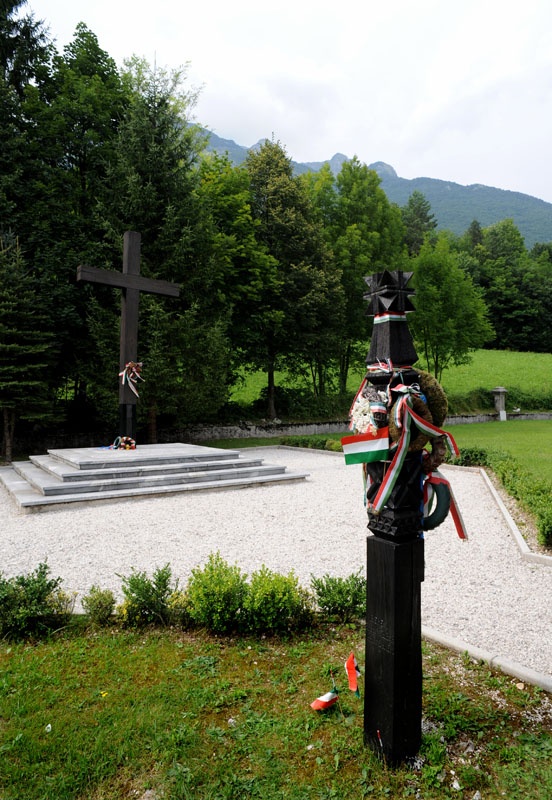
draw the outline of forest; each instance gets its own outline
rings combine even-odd
[[[138,356],[143,365],[138,418],[143,438],[155,442],[159,427],[224,418],[231,414],[230,393],[248,371],[265,372],[264,415],[270,420],[280,413],[275,375],[284,373],[313,400],[313,409],[329,408],[331,399],[346,394],[349,371],[364,362],[372,324],[367,312],[365,276],[387,269],[411,271],[415,310],[408,318],[422,366],[438,378],[447,366],[466,363],[474,349],[552,352],[552,242],[537,243],[529,250],[511,218],[484,228],[475,218],[463,235],[437,230],[431,206],[423,194],[415,190],[402,208],[386,199],[378,174],[354,157],[335,176],[328,167],[296,176],[283,143],[267,139],[237,167],[225,156],[205,151],[205,133],[193,115],[197,94],[188,87],[186,71],[164,69],[132,56],[119,69],[92,31],[80,22],[71,43],[58,53],[41,22],[22,12],[22,1],[3,4],[0,15],[0,397],[3,457],[9,461],[16,431],[116,431],[120,306],[120,290],[76,281],[78,265],[120,271],[124,231],[141,233],[141,275],[179,284],[179,298],[141,294]]]

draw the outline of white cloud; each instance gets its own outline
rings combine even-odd
[[[499,0],[466,0],[455,4],[437,0],[388,0],[384,3],[367,0],[282,0],[277,4],[262,5],[255,0],[237,0],[232,4],[214,0],[207,4],[178,4],[171,0],[158,0],[153,6],[143,0],[95,0],[94,4],[81,0],[30,0],[28,8],[47,22],[60,47],[71,39],[77,22],[83,20],[118,63],[134,53],[171,68],[190,61],[190,85],[203,87],[196,110],[197,120],[220,135],[248,146],[274,133],[294,159],[307,161],[327,159],[339,151],[367,162],[386,160],[404,177],[428,176],[464,183],[481,183],[521,191],[552,201],[552,170],[549,159],[552,54],[547,37],[552,24],[552,7],[547,0],[527,0],[514,11]]]

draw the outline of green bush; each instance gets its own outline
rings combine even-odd
[[[238,630],[243,627],[243,608],[247,590],[246,575],[235,565],[229,565],[218,552],[210,555],[204,567],[193,569],[187,587],[187,594],[190,604],[190,617],[195,624],[216,633],[223,633],[232,630]]]
[[[107,589],[103,590],[94,584],[87,595],[83,597],[82,602],[83,608],[87,614],[91,623],[100,627],[107,626],[110,622],[115,609],[116,602],[113,592]]]
[[[169,622],[173,625],[186,629],[190,627],[192,621],[191,616],[191,607],[189,597],[187,593],[177,589],[175,589],[169,596],[167,601]]]
[[[170,567],[167,563],[164,567],[156,569],[151,579],[143,572],[133,570],[130,576],[121,576],[123,585],[122,589],[125,599],[117,609],[122,624],[126,627],[140,627],[151,624],[168,624],[170,615],[168,605],[168,599],[172,591],[171,582],[172,575]]]
[[[310,435],[291,435],[289,436],[282,437],[281,442],[282,445],[293,447],[299,447],[311,449],[330,450],[336,452],[343,450],[339,439],[325,439],[319,436]]]
[[[490,467],[498,477],[502,485],[511,496],[518,501],[522,508],[534,516],[536,523],[539,543],[546,547],[552,547],[552,510],[550,504],[550,498],[552,494],[552,487],[548,481],[539,481],[511,456],[500,453],[489,452]]]
[[[453,464],[464,466],[478,466],[487,467],[494,472],[506,492],[514,498],[522,508],[534,517],[536,525],[539,543],[546,547],[552,547],[552,509],[551,505],[552,487],[549,481],[536,479],[527,469],[508,453],[499,450],[485,449],[473,447],[463,447],[459,458],[452,460]]]
[[[463,414],[488,413],[493,413],[495,410],[493,394],[491,390],[483,388],[475,388],[463,394],[447,393],[448,409],[448,416]]]
[[[286,446],[295,447],[299,447],[311,449],[325,449],[326,444],[325,440],[307,435],[302,436],[300,435],[291,435],[289,436],[282,437],[281,444]]]
[[[485,449],[476,447],[461,447],[460,456],[451,460],[451,463],[458,466],[465,466],[469,467],[480,466],[488,466],[489,462],[489,457],[487,452]]]
[[[326,574],[320,578],[311,575],[311,586],[314,592],[316,602],[321,611],[329,617],[343,623],[349,622],[355,618],[364,617],[366,613],[366,580],[359,571],[345,578],[331,576]]]
[[[250,631],[257,633],[278,633],[294,630],[303,630],[311,624],[313,619],[313,612],[311,596],[299,585],[298,579],[292,571],[287,576],[273,572],[263,565],[261,569],[252,574],[248,589],[244,599],[244,610],[245,624]]]
[[[275,402],[277,415],[281,418],[311,421],[315,420],[340,419],[346,420],[350,406],[351,400],[351,394],[340,395],[336,394],[314,395],[311,388],[276,385],[275,390]],[[250,410],[253,416],[266,415],[268,402],[267,398],[268,394],[267,388],[263,386],[257,399],[251,403]]]
[[[49,630],[68,614],[69,596],[60,591],[61,578],[50,578],[47,563],[41,563],[33,572],[7,579],[0,575],[0,637],[15,639],[23,638],[32,634],[41,635]]]

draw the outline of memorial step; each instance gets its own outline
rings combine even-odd
[[[238,456],[231,458],[210,461],[204,460],[171,462],[150,464],[146,463],[134,463],[126,465],[113,466],[109,464],[97,465],[93,467],[80,468],[68,462],[48,455],[30,456],[29,462],[14,462],[13,466],[17,470],[19,465],[26,465],[30,463],[59,481],[72,483],[90,481],[98,479],[115,479],[121,477],[147,478],[160,474],[166,475],[191,473],[199,470],[204,471],[222,471],[237,467],[253,467],[262,465],[263,458],[242,458]]]
[[[77,494],[109,491],[113,489],[135,489],[143,487],[165,486],[174,486],[184,484],[227,481],[241,477],[251,478],[285,473],[285,467],[259,464],[254,466],[238,465],[221,469],[198,469],[197,464],[194,469],[174,472],[125,476],[119,471],[118,477],[101,476],[100,472],[94,472],[87,481],[66,481],[56,478],[31,462],[13,462],[13,469],[33,487],[43,495]]]
[[[56,504],[146,496],[196,490],[229,489],[276,482],[301,480],[307,477],[307,473],[290,473],[285,466],[264,464],[262,458],[255,456],[243,458],[239,451],[176,443],[165,445],[143,445],[133,451],[116,451],[105,448],[79,448],[63,450],[49,450],[46,455],[31,456],[29,461],[15,462],[9,467],[0,468],[0,480],[23,510],[42,508]]]

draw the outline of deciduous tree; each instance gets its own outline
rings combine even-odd
[[[444,369],[450,365],[469,363],[471,351],[481,347],[493,337],[493,331],[488,319],[488,311],[479,291],[474,285],[468,274],[458,265],[457,256],[451,250],[446,235],[440,235],[434,245],[428,241],[424,243],[417,258],[413,261],[415,294],[414,301],[416,311],[411,316],[411,328],[417,349],[429,371],[440,381]]]
[[[398,207],[390,204],[380,184],[380,179],[376,172],[369,169],[355,157],[345,163],[335,178],[327,165],[318,173],[304,176],[303,180],[307,185],[323,226],[326,240],[332,252],[335,265],[340,272],[344,301],[344,320],[335,357],[338,366],[339,390],[344,394],[347,388],[347,377],[352,361],[365,357],[366,343],[370,330],[363,296],[366,290],[364,277],[381,269],[394,269],[399,267],[405,259],[403,244],[404,231]]]
[[[323,390],[327,368],[326,357],[329,341],[337,335],[342,321],[342,299],[338,272],[330,261],[321,226],[316,217],[309,196],[302,183],[293,176],[291,161],[278,142],[265,141],[258,151],[250,151],[246,163],[249,174],[253,217],[258,221],[257,237],[275,262],[275,269],[263,283],[263,291],[257,303],[253,305],[248,338],[243,343],[245,357],[250,364],[267,372],[268,414],[271,419],[276,416],[274,375],[277,367],[282,367],[293,358],[302,360],[314,370],[318,391]]]

